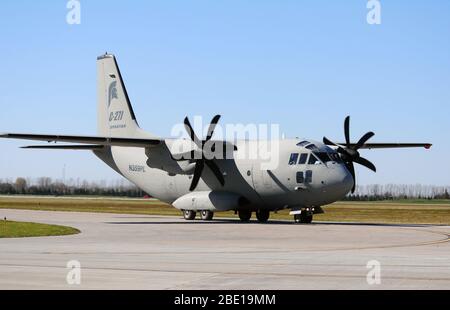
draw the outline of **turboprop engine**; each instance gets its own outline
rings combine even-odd
[[[227,192],[213,191],[204,191],[202,192],[193,192],[185,195],[177,199],[173,204],[174,207],[181,210],[203,211],[225,211],[238,209],[248,204],[248,200],[244,197],[240,195],[232,193]]]

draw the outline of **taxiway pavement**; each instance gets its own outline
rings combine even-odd
[[[209,222],[195,221],[189,222],[177,217],[112,214],[13,210],[0,210],[0,218],[6,217],[11,220],[38,222],[71,226],[82,230],[79,235],[65,236],[10,239],[0,239],[0,289],[450,289],[450,226],[420,225],[381,225],[334,223],[314,223],[310,225],[301,225],[291,222],[273,221],[266,224],[250,223],[241,223],[237,220],[216,220]],[[72,259],[81,263],[81,285],[69,285],[65,279],[69,271],[66,266]],[[371,261],[378,261],[380,265],[381,284],[370,285],[367,280],[368,269],[367,264]]]

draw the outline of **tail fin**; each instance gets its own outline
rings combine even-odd
[[[142,132],[139,127],[125,87],[115,56],[110,54],[105,54],[97,58],[97,84],[98,134],[102,136],[125,137],[130,137],[142,136]]]

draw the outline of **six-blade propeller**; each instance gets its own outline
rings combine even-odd
[[[350,115],[345,120],[344,127],[344,131],[345,135],[346,145],[340,145],[333,142],[325,137],[323,138],[323,142],[327,145],[333,145],[337,147],[337,151],[341,156],[342,159],[345,163],[354,180],[354,185],[352,189],[352,193],[354,193],[356,188],[356,177],[355,173],[354,162],[366,167],[376,173],[376,169],[375,165],[368,160],[360,156],[360,154],[358,151],[365,143],[375,135],[373,132],[369,132],[364,135],[355,145],[350,142]]]
[[[215,128],[220,119],[221,115],[216,115],[212,120],[209,126],[207,136],[205,140],[200,140],[195,133],[191,124],[187,116],[185,119],[184,124],[185,128],[189,136],[198,148],[198,150],[191,151],[191,160],[195,163],[195,167],[192,182],[190,187],[190,191],[194,191],[197,186],[202,175],[205,165],[211,170],[218,180],[223,187],[225,183],[224,177],[222,173],[214,160],[208,158],[205,153],[205,146],[211,146],[211,151],[214,151],[215,146],[209,144],[214,133]],[[187,160],[185,159],[179,159],[182,160]]]

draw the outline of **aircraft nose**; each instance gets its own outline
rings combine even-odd
[[[353,177],[345,166],[346,165],[341,165],[340,167],[335,170],[335,174],[333,180],[330,185],[331,185],[332,189],[339,197],[344,196],[350,192],[353,187],[354,181]]]

